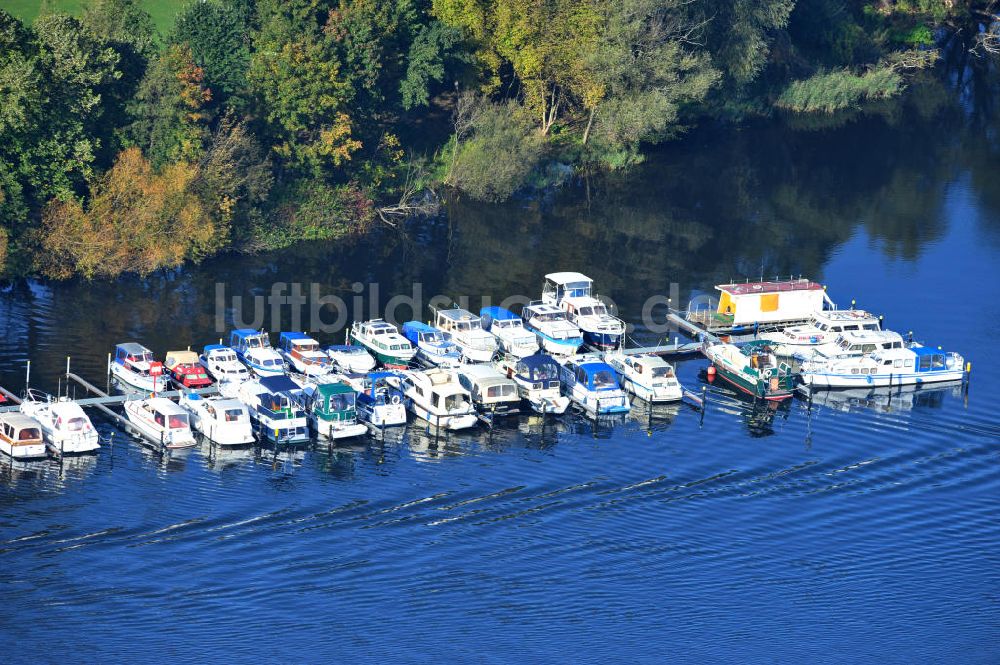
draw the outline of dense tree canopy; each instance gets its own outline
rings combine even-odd
[[[474,198],[499,201],[524,188],[545,186],[576,170],[626,167],[641,160],[644,149],[706,119],[735,120],[751,115],[778,115],[804,127],[839,120],[900,96],[935,63],[936,47],[945,33],[976,35],[977,0],[381,0],[201,0],[185,5],[166,34],[156,34],[149,16],[132,0],[86,0],[78,17],[46,10],[28,27],[0,9],[0,270],[105,276],[127,271],[143,273],[228,249],[260,249],[308,238],[329,238],[367,226],[383,203],[405,212],[418,188],[444,185]]]

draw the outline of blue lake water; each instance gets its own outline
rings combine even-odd
[[[1000,660],[1000,473],[996,330],[1000,329],[1000,151],[995,137],[948,115],[915,128],[873,119],[826,131],[801,133],[766,127],[726,133],[697,133],[627,175],[575,183],[548,198],[489,207],[453,200],[443,217],[346,243],[308,245],[258,257],[226,257],[175,273],[109,283],[17,283],[0,295],[0,385],[23,388],[25,360],[33,360],[32,384],[53,390],[68,353],[77,372],[103,382],[106,353],[115,342],[137,338],[157,352],[214,341],[215,284],[252,296],[279,280],[321,284],[325,292],[351,296],[350,284],[379,282],[381,303],[419,281],[428,295],[537,295],[544,272],[567,269],[590,274],[630,323],[639,324],[644,299],[677,283],[683,301],[731,277],[803,273],[825,283],[833,299],[885,314],[887,326],[962,353],[974,363],[969,396],[956,389],[829,395],[761,411],[712,385],[705,417],[688,406],[636,411],[618,425],[596,427],[578,415],[544,423],[527,417],[496,430],[436,437],[415,425],[385,442],[298,451],[199,449],[161,459],[118,431],[114,445],[91,457],[27,464],[0,460],[0,634],[6,638],[5,661],[259,661],[262,657],[301,662],[340,660],[468,661],[993,662]],[[677,363],[682,382],[699,389],[706,360],[696,356]],[[656,341],[639,326],[637,341]]]

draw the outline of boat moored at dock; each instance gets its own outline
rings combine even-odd
[[[248,407],[252,425],[259,436],[277,444],[291,444],[307,442],[309,438],[309,425],[302,401],[302,388],[287,376],[277,376],[263,377],[242,383],[237,391],[238,399]]]
[[[404,373],[403,388],[411,411],[418,417],[426,421],[433,426],[449,430],[467,429],[477,425],[478,419],[469,393],[459,382],[453,370],[436,368],[423,371],[409,371]]]
[[[276,350],[272,348],[269,336],[266,332],[252,329],[235,329],[230,334],[230,346],[235,352],[239,360],[243,363],[257,376],[272,376],[284,374],[284,361],[282,357]]]
[[[493,366],[485,364],[466,364],[456,370],[460,384],[471,396],[473,404],[481,414],[493,416],[515,415],[519,413],[521,399],[517,383]]]
[[[98,450],[100,446],[98,433],[90,419],[80,405],[66,397],[56,398],[36,390],[29,389],[20,406],[21,413],[35,419],[41,427],[43,438],[49,450],[58,454],[86,453]]]
[[[182,351],[171,351],[166,354],[164,365],[171,382],[179,388],[204,388],[212,385],[212,380],[208,375],[205,367],[201,364],[197,353],[187,350]]]
[[[208,375],[220,383],[220,392],[225,387],[221,384],[228,384],[232,387],[250,378],[250,372],[239,360],[233,349],[227,346],[219,344],[211,344],[205,346],[199,357],[199,362],[206,368]]]
[[[526,330],[535,333],[544,352],[557,356],[574,355],[584,342],[583,335],[578,326],[568,320],[566,312],[555,305],[539,301],[533,301],[524,307],[522,311],[522,318]]]
[[[568,320],[578,326],[582,333],[586,344],[598,350],[611,350],[621,346],[625,332],[625,325],[622,320],[610,314],[606,305],[593,294],[593,281],[585,275],[575,272],[559,272],[546,275],[541,299],[566,311]]]
[[[462,356],[461,352],[453,340],[451,334],[432,327],[419,321],[407,321],[402,328],[403,334],[416,349],[416,359],[428,367],[455,367],[461,364]]]
[[[296,372],[311,377],[323,376],[332,372],[332,363],[329,356],[321,350],[319,343],[308,335],[302,332],[281,332],[279,338],[279,347],[278,351],[290,368]]]
[[[392,371],[386,372],[374,372],[367,375],[347,376],[348,381],[359,393],[357,397],[356,404],[359,419],[379,428],[405,425],[407,421],[406,408],[406,401],[402,386],[403,375]]]
[[[46,444],[43,439],[42,426],[35,418],[16,412],[8,412],[0,414],[0,451],[15,459],[24,459],[43,458],[47,456]]]
[[[112,375],[122,382],[145,392],[159,392],[165,389],[167,382],[167,376],[157,375],[155,367],[159,365],[154,360],[152,351],[138,343],[129,342],[116,345],[110,368]]]
[[[727,343],[716,343],[706,342],[703,347],[703,352],[713,364],[719,376],[741,391],[754,397],[772,401],[778,401],[790,398],[795,384],[795,377],[791,368],[788,364],[779,361],[773,350],[771,343],[766,340],[755,340],[738,346]]]
[[[618,372],[623,389],[648,402],[661,403],[682,400],[683,390],[671,365],[662,358],[654,354],[629,355],[619,352],[605,353],[604,360]]]
[[[630,409],[628,398],[618,383],[614,369],[595,354],[584,354],[563,360],[561,364],[560,377],[563,393],[584,410],[589,416],[594,417],[627,413]]]
[[[480,309],[480,315],[484,328],[496,338],[501,352],[519,358],[532,355],[539,350],[539,345],[536,335],[525,328],[521,317],[502,307],[494,306]]]
[[[190,414],[192,427],[210,440],[222,446],[235,446],[249,444],[255,442],[248,408],[240,400],[218,396],[206,398],[196,393],[182,393],[178,404]]]
[[[195,446],[196,442],[191,429],[188,412],[169,399],[160,397],[125,401],[123,405],[126,417],[131,425],[142,432],[150,441],[157,442],[169,449],[189,448]]]
[[[366,373],[374,370],[376,366],[376,361],[363,346],[356,345],[333,345],[326,348],[325,351],[332,362],[335,370],[350,374],[355,373]]]
[[[368,428],[358,421],[356,405],[357,393],[353,387],[341,380],[329,376],[330,380],[307,384],[303,390],[307,416],[312,428],[319,436],[333,440],[357,437],[367,434]]]
[[[497,362],[497,368],[517,384],[520,397],[531,405],[532,410],[537,413],[559,415],[565,412],[570,403],[570,398],[562,394],[559,376],[560,370],[558,363],[550,356],[543,354],[538,354],[518,359],[503,359]]]
[[[391,369],[406,369],[415,356],[416,351],[409,341],[400,334],[396,326],[381,319],[375,319],[370,321],[360,322],[356,321],[352,325],[350,335],[351,342],[364,347],[385,367]]]
[[[802,363],[801,377],[804,384],[814,388],[840,388],[915,385],[963,380],[964,376],[964,359],[960,354],[923,346],[915,345],[908,348],[895,348],[880,350],[861,356],[812,360]]]
[[[466,310],[459,308],[436,310],[434,327],[451,335],[453,341],[460,351],[463,358],[469,362],[490,362],[498,351],[497,339],[483,328],[481,318]]]

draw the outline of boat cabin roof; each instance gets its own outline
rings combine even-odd
[[[231,347],[225,345],[219,344],[210,344],[205,346],[203,352],[206,356],[212,353],[217,352],[230,352],[235,353]]]
[[[253,337],[268,337],[267,333],[259,330],[243,328],[241,329],[234,329],[231,333],[232,338],[240,340]]]
[[[534,379],[540,370],[550,370],[546,373],[551,373],[553,377],[557,375],[559,367],[557,363],[552,357],[545,354],[537,354],[525,357],[517,361],[516,370],[518,374]]]
[[[117,355],[136,355],[140,356],[148,353],[152,353],[151,350],[138,343],[132,342],[116,344],[116,351]]]
[[[167,415],[185,415],[186,411],[178,405],[169,399],[160,397],[146,399],[146,403],[151,410]]]
[[[556,272],[545,275],[546,280],[556,285],[564,286],[571,283],[585,282],[589,285],[593,281],[589,277],[578,272]]]
[[[17,412],[0,413],[0,422],[5,422],[15,429],[18,430],[29,427],[36,428],[40,428],[40,423],[35,419]]]
[[[333,395],[349,393],[355,393],[354,389],[346,383],[342,382],[338,382],[334,383],[324,383],[317,386],[316,393],[324,397],[325,398]]]
[[[809,290],[822,290],[822,285],[805,278],[797,279],[773,281],[760,281],[740,283],[734,283],[717,285],[716,289],[734,296],[781,292]]]
[[[281,332],[279,338],[280,343],[283,344],[287,341],[292,344],[301,343],[319,344],[311,337],[303,332]]]
[[[407,321],[402,325],[403,334],[412,341],[415,339],[410,337],[411,332],[416,337],[416,334],[433,333],[440,333],[441,331],[420,321]]]
[[[272,393],[291,392],[301,391],[301,387],[285,375],[273,375],[271,376],[262,377],[258,380],[260,385]]]
[[[166,355],[165,365],[171,369],[182,364],[197,364],[199,359],[197,354],[195,352],[187,350],[183,350],[181,351],[169,351]]]
[[[520,320],[520,317],[509,310],[505,308],[497,306],[483,307],[479,312],[480,317],[503,321],[504,320]]]
[[[381,319],[373,319],[369,321],[356,324],[367,328],[373,332],[378,331],[385,331],[398,332],[395,326]]]
[[[367,353],[364,348],[354,345],[332,345],[327,347],[327,351],[336,353],[365,354]]]
[[[444,310],[438,310],[437,315],[439,319],[442,318],[457,322],[462,321],[474,321],[480,318],[467,310],[459,308]]]
[[[459,372],[478,384],[485,385],[492,385],[512,382],[504,374],[494,367],[490,365],[467,365],[460,368]]]
[[[559,314],[564,313],[563,309],[551,303],[538,302],[534,302],[524,307],[524,312],[528,312],[529,318],[531,315],[550,314]]]
[[[878,317],[868,311],[857,309],[852,309],[842,310],[836,309],[834,310],[823,310],[815,312],[814,317],[816,320],[828,323],[879,323]]]

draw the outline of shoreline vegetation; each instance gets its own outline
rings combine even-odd
[[[87,0],[81,3],[45,2],[30,25],[0,9],[0,275],[103,278],[170,268],[222,252],[252,252],[279,248],[301,240],[338,238],[436,211],[441,196],[456,195],[486,202],[504,201],[519,192],[546,189],[576,175],[626,169],[643,161],[643,152],[702,122],[736,123],[779,115],[802,129],[837,126],[860,114],[885,112],[892,100],[935,84],[938,53],[957,33],[986,59],[998,52],[997,21],[988,2],[965,0],[610,0],[206,0],[158,5],[156,22],[136,0]],[[176,5],[172,22],[162,6]]]

